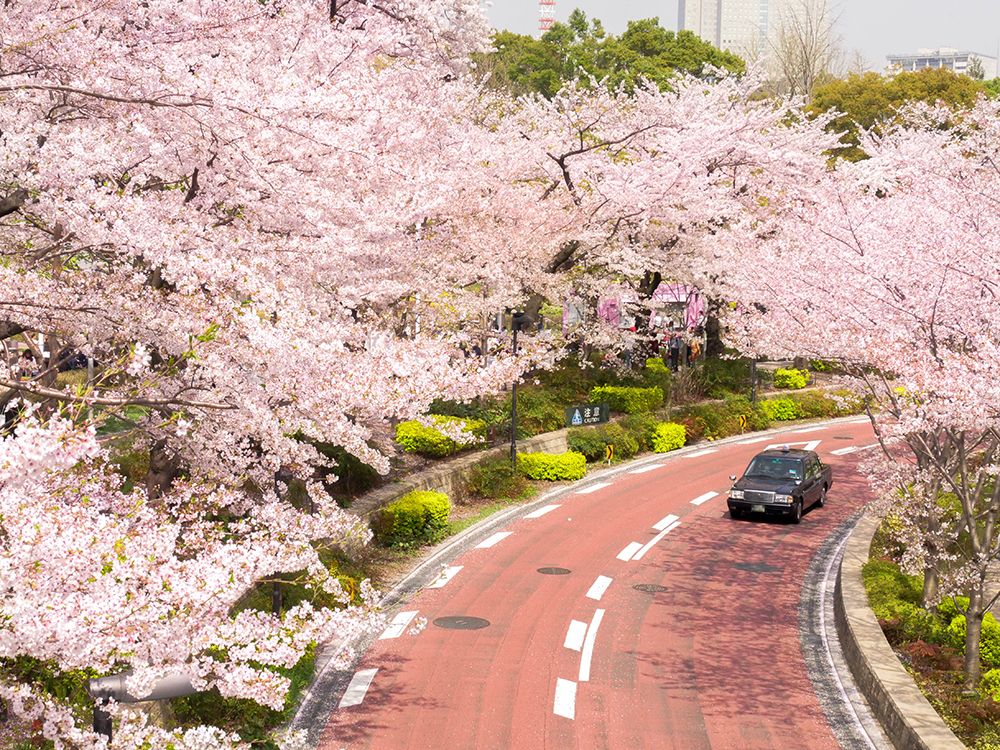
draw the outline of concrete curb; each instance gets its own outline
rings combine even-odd
[[[887,641],[869,604],[862,577],[862,567],[868,559],[872,539],[882,519],[868,511],[862,517],[850,535],[836,581],[834,608],[836,629],[842,650],[858,687],[865,696],[874,714],[895,747],[901,750],[965,750],[965,746],[946,725],[903,667]]]

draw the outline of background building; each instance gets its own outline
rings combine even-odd
[[[891,69],[907,72],[912,72],[927,68],[944,68],[952,70],[957,73],[968,75],[971,58],[978,58],[981,62],[985,79],[991,79],[997,77],[998,67],[997,57],[968,51],[961,51],[951,48],[943,47],[936,49],[920,49],[914,54],[887,55]]]
[[[678,26],[680,30],[689,30],[715,46],[745,56],[755,58],[766,54],[769,40],[773,40],[780,26],[782,11],[788,0],[679,0],[678,13]]]

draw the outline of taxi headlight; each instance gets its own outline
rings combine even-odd
[[[794,500],[793,496],[785,494],[776,494],[774,499],[776,503],[791,504]]]
[[[730,492],[730,499],[742,500],[744,497],[744,491],[742,490],[732,489]]]

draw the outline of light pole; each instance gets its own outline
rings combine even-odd
[[[511,422],[510,439],[510,453],[512,468],[516,470],[516,461],[517,453],[516,442],[517,390],[517,380],[515,379],[512,384]],[[518,350],[517,338],[518,331],[527,328],[529,321],[527,315],[523,312],[513,312],[511,318],[513,355],[517,356]]]

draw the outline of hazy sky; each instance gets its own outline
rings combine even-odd
[[[885,56],[890,53],[914,52],[920,47],[953,47],[996,56],[1000,37],[1000,2],[996,0],[838,0],[832,0],[839,12],[838,31],[849,59],[852,50],[859,50],[871,69],[882,70],[886,65]],[[618,33],[624,29],[628,20],[657,16],[664,28],[677,28],[677,0],[557,0],[556,19],[564,21],[572,9],[579,7],[590,17],[600,18],[609,32]],[[494,26],[528,34],[537,34],[537,0],[494,0],[488,14]]]

